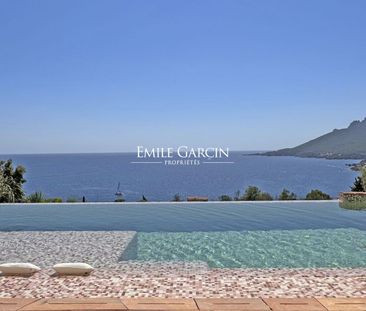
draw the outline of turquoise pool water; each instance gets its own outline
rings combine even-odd
[[[162,261],[205,261],[210,267],[227,268],[281,268],[350,267],[366,267],[366,232],[355,229],[317,229],[315,230],[284,230],[236,232],[232,231],[222,232],[195,232],[189,233],[185,232],[175,233],[139,233],[122,256],[121,260]]]

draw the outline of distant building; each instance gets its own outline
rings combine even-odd
[[[202,202],[208,201],[208,197],[194,196],[189,196],[188,198],[187,196],[187,201],[191,201],[189,202],[196,201],[204,201]]]

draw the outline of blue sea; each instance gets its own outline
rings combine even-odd
[[[224,160],[235,162],[226,164],[203,163],[199,165],[183,166],[169,166],[162,164],[132,164],[136,159],[136,153],[84,154],[10,155],[2,155],[0,159],[12,158],[16,164],[22,164],[27,168],[25,188],[27,195],[38,190],[48,197],[60,197],[65,199],[72,197],[80,199],[85,196],[88,201],[114,201],[118,183],[120,183],[120,189],[127,201],[141,200],[143,194],[149,201],[160,201],[171,200],[177,192],[183,200],[188,196],[207,196],[211,199],[216,199],[223,194],[234,195],[237,190],[243,191],[248,185],[254,185],[275,196],[285,187],[302,197],[312,189],[317,188],[335,197],[342,191],[348,190],[357,174],[345,165],[356,161],[350,160],[332,160],[290,157],[272,157],[249,155],[245,152],[231,152],[229,159]]]

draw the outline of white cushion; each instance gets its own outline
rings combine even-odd
[[[39,267],[30,263],[3,263],[5,264],[0,264],[0,271],[1,271],[3,275],[30,275],[41,270]]]
[[[54,264],[53,268],[58,274],[63,275],[87,275],[91,273],[94,269],[93,267],[88,264],[84,263],[60,263],[55,265]]]

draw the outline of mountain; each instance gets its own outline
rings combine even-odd
[[[342,129],[336,129],[331,132],[293,148],[289,148],[263,153],[261,155],[274,156],[286,156],[311,157],[333,159],[366,159],[366,118],[362,121],[353,121],[348,128]]]

